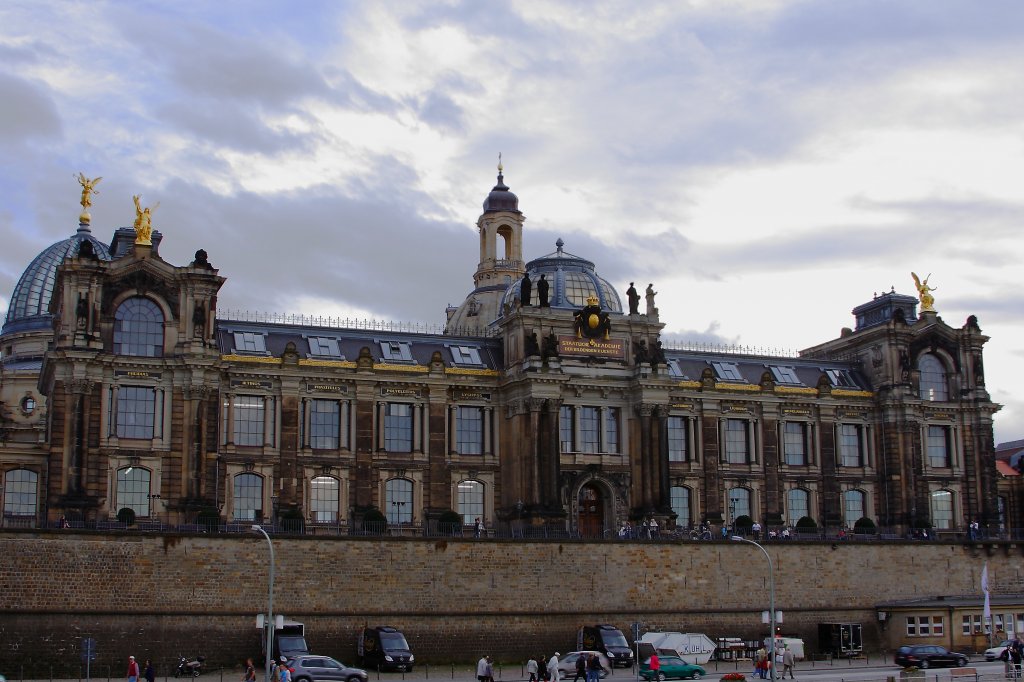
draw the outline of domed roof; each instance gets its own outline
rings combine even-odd
[[[82,243],[89,242],[93,251],[98,259],[107,261],[111,260],[108,247],[92,236],[88,223],[82,223],[75,234],[44,249],[28,266],[21,276],[12,294],[4,325],[0,333],[5,333],[49,327],[51,318],[48,310],[53,291],[57,269],[67,256],[78,256]]]
[[[499,173],[497,177],[498,181],[483,203],[483,209],[484,213],[504,211],[519,213],[517,196],[509,190],[509,187],[504,184],[503,179],[502,168],[499,164]]]
[[[556,243],[556,251],[527,263],[526,269],[532,283],[531,304],[537,305],[537,284],[542,274],[549,283],[549,307],[577,310],[586,306],[588,297],[594,296],[598,298],[602,311],[622,313],[622,305],[618,294],[611,284],[596,274],[594,262],[571,254],[563,250],[564,242],[559,238]],[[508,287],[502,301],[503,307],[520,296],[521,278]]]

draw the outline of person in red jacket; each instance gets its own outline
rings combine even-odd
[[[127,674],[127,682],[138,682],[139,678],[139,667],[134,656],[129,656],[129,660]]]
[[[651,656],[648,662],[648,667],[652,674],[652,679],[657,680],[660,669],[660,662],[656,652],[651,655]]]

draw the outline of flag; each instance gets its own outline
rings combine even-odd
[[[981,577],[981,585],[984,595],[984,623],[991,623],[991,614],[989,590],[988,577],[987,562],[985,562]]]

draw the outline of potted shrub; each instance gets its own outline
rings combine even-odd
[[[862,517],[856,521],[853,529],[855,534],[874,534],[876,531],[876,526],[872,519],[866,517]]]
[[[456,536],[460,534],[463,523],[462,515],[454,511],[449,509],[440,514],[438,521],[438,532],[443,536]]]
[[[116,516],[117,520],[127,526],[131,526],[135,524],[136,518],[136,514],[132,508],[124,507],[118,511]]]
[[[383,534],[387,529],[387,519],[379,509],[372,507],[364,513],[362,521],[362,529],[365,533],[374,534]]]

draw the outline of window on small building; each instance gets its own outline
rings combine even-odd
[[[865,516],[865,500],[866,496],[864,492],[859,490],[848,490],[844,492],[844,522],[846,526],[851,528],[855,525],[857,521]]]
[[[483,409],[475,406],[459,406],[456,411],[456,453],[466,455],[478,455],[483,453]]]
[[[805,466],[807,463],[806,442],[807,444],[807,424],[800,422],[786,422],[784,425],[784,452],[785,464],[793,466]]]
[[[907,615],[907,636],[916,637],[925,637],[932,636],[932,631],[933,617],[928,615]],[[939,618],[941,624],[941,616]]]
[[[951,466],[950,449],[950,428],[946,426],[929,425],[927,428],[927,451],[929,466],[936,468],[948,468]]]
[[[749,449],[747,421],[739,419],[727,419],[725,426],[725,439],[726,461],[733,464],[744,464],[749,462]]]
[[[777,383],[796,385],[802,384],[793,367],[772,365],[770,368],[774,378]]]
[[[38,488],[38,473],[25,469],[14,469],[6,472],[4,476],[4,486],[3,495],[4,505],[3,512],[5,517],[31,517],[36,515],[39,495]]]
[[[841,424],[838,429],[839,433],[839,443],[840,467],[860,467],[864,466],[864,454],[862,448],[862,426],[855,424]]]
[[[134,386],[119,386],[117,394],[116,434],[119,438],[136,439],[152,439],[154,435],[155,411],[155,389],[150,387]]]
[[[688,445],[687,422],[686,417],[670,416],[667,420],[668,460],[682,462],[688,460]]]
[[[411,347],[408,342],[389,341],[380,342],[383,360],[398,362],[412,362]]]
[[[953,493],[948,490],[939,490],[931,493],[930,497],[931,505],[931,520],[934,529],[949,529],[953,528],[953,518],[954,504]]]
[[[616,407],[608,407],[604,409],[604,452],[609,453],[620,453],[619,428],[619,423],[620,409]]]
[[[329,476],[317,476],[310,481],[310,509],[314,523],[335,523],[338,518],[340,483],[337,478]]]
[[[315,399],[309,402],[310,416],[310,445],[311,449],[335,450],[339,448],[340,436],[340,404],[333,400]]]
[[[934,354],[928,353],[921,356],[918,362],[918,367],[920,374],[919,386],[921,399],[932,401],[944,401],[949,400],[947,378],[945,368],[941,360]]]
[[[479,348],[470,346],[454,345],[450,347],[454,363],[462,365],[482,365]]]
[[[723,380],[732,381],[745,381],[736,363],[728,362],[713,362],[711,363],[718,378]]]
[[[580,413],[579,426],[579,451],[586,453],[595,453],[599,452],[599,425],[599,412],[597,408],[584,406],[579,408]]]
[[[115,514],[124,508],[131,508],[137,517],[150,517],[150,498],[151,472],[147,469],[136,466],[129,466],[117,470],[116,507]]]
[[[257,521],[263,518],[262,504],[263,496],[263,477],[250,473],[243,473],[234,476],[233,495],[233,519],[239,521]]]
[[[559,415],[560,449],[564,453],[574,452],[574,439],[573,410],[573,406],[561,406]]]
[[[676,523],[678,527],[686,529],[690,527],[692,523],[691,506],[691,492],[689,488],[681,486],[674,486],[670,488],[670,503],[672,511],[677,515]]]
[[[412,452],[412,415],[413,405],[405,403],[387,403],[385,407],[384,429],[385,441],[385,449],[391,452]]]
[[[962,635],[971,635],[983,632],[983,618],[982,614],[966,614],[962,616]]]
[[[234,332],[234,336],[236,352],[243,353],[266,353],[265,335],[261,333],[249,332]]]
[[[337,338],[312,336],[307,339],[310,350],[310,355],[320,357],[342,358]]]
[[[477,518],[484,519],[484,486],[481,482],[474,480],[463,480],[458,483],[458,512],[462,517],[464,525],[472,525]]]
[[[138,296],[126,300],[118,306],[115,315],[113,338],[114,354],[145,357],[161,357],[163,348],[164,317],[160,308],[152,301],[144,297]]]
[[[233,430],[234,444],[240,446],[253,446],[260,447],[264,445],[264,434],[265,402],[262,396],[240,395],[235,397],[233,410],[234,418]]]
[[[389,524],[411,523],[413,515],[412,505],[413,497],[413,482],[403,478],[395,478],[387,481],[385,485],[385,502],[387,519]]]
[[[809,494],[807,490],[796,488],[787,492],[787,523],[795,527],[798,521],[804,517],[810,517],[809,508]]]

